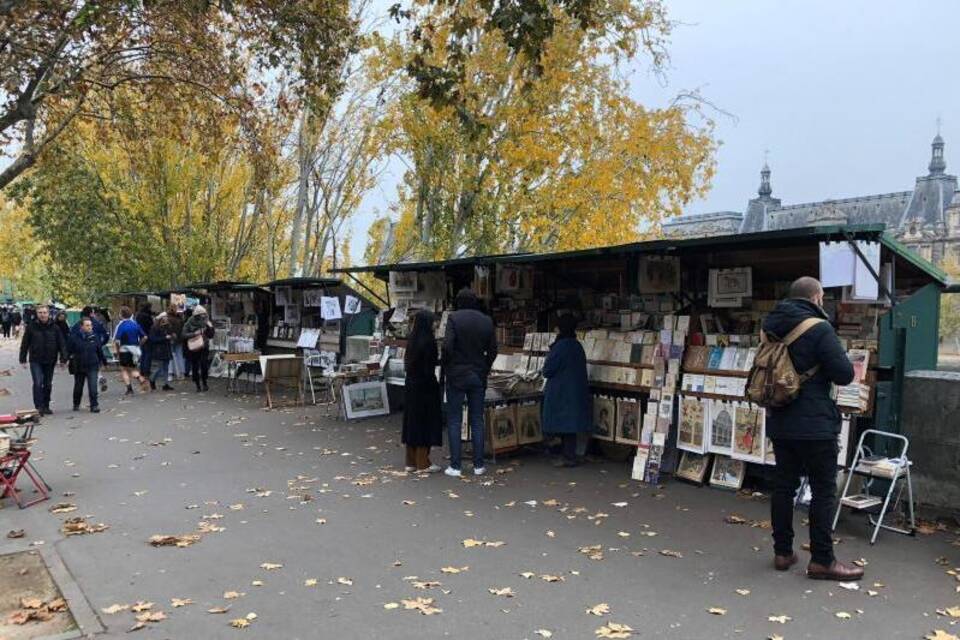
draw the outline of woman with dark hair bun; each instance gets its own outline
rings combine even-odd
[[[441,393],[435,370],[438,363],[438,350],[433,328],[434,316],[430,311],[419,311],[414,318],[413,326],[408,337],[404,360],[406,373],[402,441],[406,446],[405,471],[435,473],[442,468],[430,462],[429,453],[431,446],[442,446],[442,434]]]

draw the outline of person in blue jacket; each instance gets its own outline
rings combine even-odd
[[[576,455],[577,434],[592,431],[591,400],[588,384],[586,354],[575,333],[577,321],[572,315],[566,314],[558,318],[559,334],[551,347],[543,368],[543,375],[546,380],[543,405],[542,425],[545,435],[559,435],[562,442],[562,459],[557,466],[571,467],[579,464]]]
[[[79,338],[81,333],[84,320],[89,319],[92,324],[92,329],[99,342],[101,347],[109,342],[109,333],[103,324],[95,318],[92,306],[85,306],[81,311],[81,317],[79,321],[74,324],[70,331],[70,335],[68,339]]]

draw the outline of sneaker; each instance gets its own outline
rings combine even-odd
[[[416,471],[416,466],[406,465],[404,469],[405,471],[406,472],[411,473]]]
[[[431,464],[430,466],[420,471],[426,473],[437,473],[443,470],[443,468],[435,464]]]
[[[458,478],[462,476],[462,472],[458,469],[454,469],[453,467],[447,467],[444,471],[445,475],[452,477],[456,477]]]
[[[100,413],[100,411],[99,407],[91,407],[90,411],[92,412],[90,413]]]
[[[473,470],[473,474],[476,476],[480,476],[485,474],[487,469],[483,466],[479,467],[475,467]]]

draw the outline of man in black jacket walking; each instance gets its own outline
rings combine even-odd
[[[473,470],[475,475],[481,475],[485,472],[484,461],[484,401],[488,375],[497,354],[496,338],[492,319],[479,310],[479,301],[471,289],[463,289],[456,295],[455,310],[450,316],[445,330],[442,357],[442,366],[446,381],[447,414],[450,455],[450,466],[444,471],[448,476],[461,477],[461,425],[463,405],[466,400],[473,448]]]
[[[831,395],[831,384],[847,385],[855,378],[853,368],[822,307],[824,291],[819,281],[811,277],[802,277],[791,284],[789,299],[781,301],[764,322],[763,332],[782,340],[803,321],[811,318],[819,320],[792,342],[787,349],[795,369],[800,374],[813,374],[801,386],[797,397],[784,407],[767,409],[767,435],[773,442],[776,465],[771,511],[775,554],[774,565],[777,570],[786,571],[799,560],[793,550],[794,498],[799,487],[801,474],[807,476],[812,493],[809,515],[811,559],[807,569],[808,578],[854,582],[863,576],[863,570],[840,563],[834,558],[831,524],[835,503],[838,462],[838,435],[841,429],[841,415]]]
[[[33,385],[33,398],[35,407],[43,416],[52,414],[50,403],[54,370],[59,357],[61,365],[66,362],[67,357],[65,341],[62,333],[50,317],[49,308],[42,304],[37,310],[37,319],[27,326],[20,348],[19,360],[23,367],[27,368],[28,355]]]

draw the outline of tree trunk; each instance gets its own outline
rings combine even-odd
[[[299,177],[295,214],[292,225],[290,240],[290,253],[288,271],[289,276],[295,276],[299,265],[297,259],[305,209],[307,204],[312,155],[311,144],[308,131],[309,121],[309,110],[306,106],[302,114],[299,128],[297,149]]]

